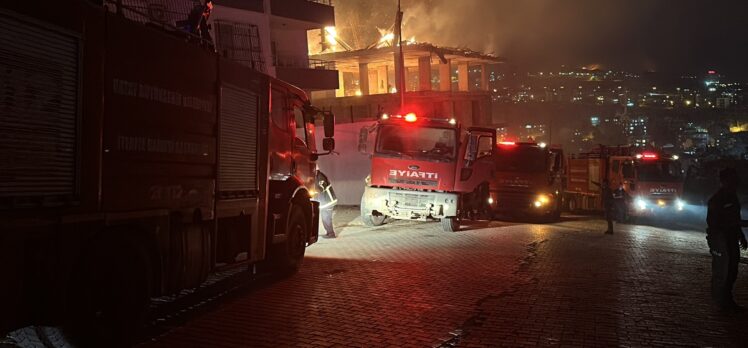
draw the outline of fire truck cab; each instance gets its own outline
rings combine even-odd
[[[611,147],[601,146],[588,153],[579,154],[568,159],[570,170],[566,197],[569,210],[602,210],[603,205],[600,195],[601,186],[604,180],[608,180],[611,190],[618,190],[624,211],[619,211],[619,219],[641,216],[662,216],[675,214],[684,210],[685,204],[681,197],[683,192],[683,176],[678,156],[670,156],[657,151],[649,150],[643,151],[630,146],[621,146]]]
[[[366,226],[382,225],[388,218],[414,220],[441,220],[444,231],[457,231],[461,218],[471,218],[486,211],[488,199],[488,180],[493,169],[491,158],[495,142],[495,130],[484,128],[471,127],[464,131],[454,119],[419,118],[414,112],[403,115],[383,115],[373,126],[362,128],[359,141],[359,151],[368,154],[369,133],[376,133],[371,153],[372,167],[361,201],[361,218]]]
[[[490,183],[491,195],[489,201],[492,211],[497,214],[520,214],[534,216],[538,216],[549,219],[556,219],[560,217],[563,203],[563,193],[565,189],[565,160],[563,154],[563,150],[559,147],[548,146],[544,143],[524,142],[499,142],[493,157],[495,168],[494,175]]]

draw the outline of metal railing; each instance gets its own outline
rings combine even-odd
[[[306,1],[318,3],[330,6],[334,6],[333,4],[333,0],[308,0]]]
[[[108,11],[124,17],[131,21],[143,24],[163,30],[186,38],[199,43],[204,46],[212,49],[213,47],[209,34],[205,31],[201,36],[196,27],[200,24],[199,20],[204,7],[199,0],[166,0],[156,3],[152,3],[145,0],[104,0],[103,5]]]
[[[334,61],[329,61],[317,59],[311,59],[304,55],[290,56],[281,55],[283,56],[274,56],[274,65],[277,67],[282,67],[310,69],[331,70],[336,70],[336,65]]]
[[[315,69],[330,70],[336,70],[336,62],[334,61],[329,61],[317,59],[309,59],[309,68]]]

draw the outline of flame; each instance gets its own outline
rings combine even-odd
[[[330,45],[335,46],[337,45],[337,33],[336,28],[332,26],[329,26],[324,28],[326,34],[325,37],[326,40]]]
[[[389,46],[392,46],[394,39],[394,33],[390,32],[386,32],[381,36],[379,41],[377,45],[378,48]]]

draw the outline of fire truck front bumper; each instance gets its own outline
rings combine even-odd
[[[364,195],[365,206],[367,210],[392,217],[397,219],[420,220],[438,219],[457,216],[457,207],[459,199],[459,195],[452,193],[412,191],[366,187]]]
[[[639,216],[655,216],[665,214],[673,214],[682,213],[685,211],[687,204],[682,200],[677,198],[675,199],[649,199],[640,197],[636,197],[631,203],[630,211]]]

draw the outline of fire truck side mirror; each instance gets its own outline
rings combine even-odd
[[[334,137],[335,119],[335,115],[331,112],[326,112],[324,115],[323,122],[324,132],[325,138],[330,138]]]
[[[328,137],[323,139],[323,150],[327,152],[330,152],[334,150],[335,148],[335,139],[330,137]]]
[[[358,151],[363,154],[368,154],[367,150],[368,136],[369,130],[367,127],[363,127],[360,129],[359,136],[358,147]]]

